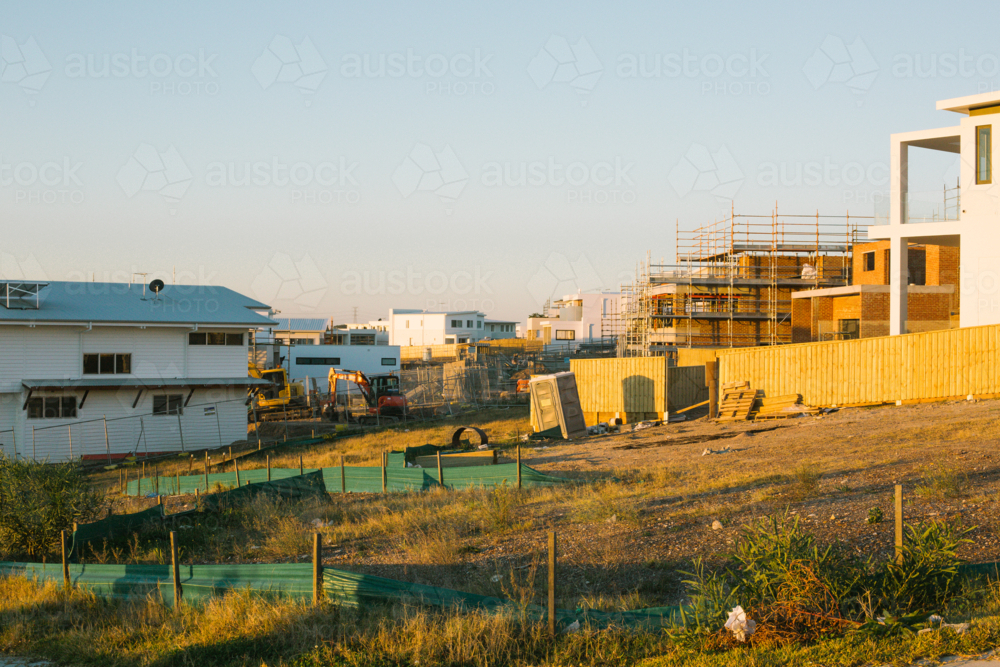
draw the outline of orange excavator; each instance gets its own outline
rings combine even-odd
[[[351,415],[350,410],[345,410],[349,422],[353,420],[363,424],[373,424],[383,420],[396,420],[406,418],[407,401],[400,391],[399,377],[394,374],[375,375],[370,378],[360,371],[331,368],[328,375],[330,400],[324,410],[324,416],[331,421],[337,421],[336,392],[336,382],[340,380],[357,385],[367,407],[365,414],[359,416]]]

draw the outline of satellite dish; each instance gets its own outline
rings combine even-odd
[[[161,292],[165,285],[163,281],[159,279],[155,279],[149,284],[149,288],[154,294],[158,296],[159,292]]]

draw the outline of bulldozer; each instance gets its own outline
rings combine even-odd
[[[353,414],[347,405],[344,410],[344,416],[348,422],[352,421],[362,424],[375,424],[381,421],[395,421],[406,418],[407,400],[400,392],[399,377],[391,373],[369,377],[360,371],[331,368],[328,377],[330,398],[323,411],[323,417],[331,421],[339,421],[339,416],[336,401],[336,382],[340,380],[356,385],[365,401],[366,409],[362,414]]]
[[[262,387],[253,387],[249,389],[250,398],[258,419],[263,420],[282,418],[298,418],[311,416],[304,385],[301,381],[289,382],[286,369],[280,367],[272,369],[261,369],[252,363],[248,363],[248,373],[250,377],[270,381],[271,385]],[[253,420],[253,410],[248,418]]]

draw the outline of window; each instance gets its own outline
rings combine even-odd
[[[473,321],[469,320],[467,320],[466,323],[466,327],[471,329],[474,325],[473,326]]]
[[[458,342],[460,344],[464,344],[468,343],[468,337],[459,337]]]
[[[495,325],[490,324],[490,331],[493,332],[495,331]]]
[[[183,408],[183,395],[179,394],[174,394],[170,395],[153,395],[153,415],[178,415],[182,414]]]
[[[375,334],[352,334],[350,338],[350,345],[376,345]]]
[[[976,127],[976,184],[987,184],[991,183],[991,155],[992,151],[991,138],[991,125],[985,125]]]
[[[462,320],[451,320],[451,327],[454,328],[461,328],[462,324]]]
[[[109,353],[103,353],[99,354],[83,354],[83,374],[127,374],[131,373],[131,354]]]
[[[477,328],[480,328],[480,330],[483,326],[483,322],[481,321],[477,321]]]
[[[398,364],[396,358],[381,358],[381,366],[394,366]]]
[[[409,320],[405,320],[405,328],[409,328]]]
[[[873,251],[863,253],[863,270],[867,272],[868,271],[875,271],[875,252]]]
[[[297,357],[295,360],[296,365],[313,365],[336,366],[341,364],[341,359],[338,357]]]
[[[569,330],[556,330],[556,340],[575,340],[575,331]]]
[[[29,419],[44,419],[77,418],[77,405],[75,396],[54,396],[52,397],[34,397],[29,400],[27,408]]]
[[[240,333],[210,332],[191,332],[189,335],[189,345],[213,345],[222,346],[226,345],[235,346],[244,346],[244,335]],[[276,338],[276,342],[283,344],[287,344],[287,340]]]

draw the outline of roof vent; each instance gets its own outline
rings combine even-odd
[[[0,282],[0,304],[10,310],[38,310],[40,306],[39,293],[48,283],[17,281],[19,282]]]

